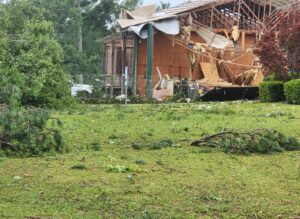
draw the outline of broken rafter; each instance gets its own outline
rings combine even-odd
[[[219,10],[214,7],[213,8],[214,13],[215,11],[214,16],[218,18],[220,22],[224,24],[227,29],[231,29],[231,25],[230,27],[227,22],[228,22],[228,18],[223,15]]]
[[[242,1],[242,5],[245,6],[252,15],[257,21],[259,24],[263,26],[264,25],[261,21],[259,17],[257,17],[257,16],[252,10],[246,3],[244,0],[240,0]]]

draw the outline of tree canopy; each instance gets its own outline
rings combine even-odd
[[[50,21],[54,24],[54,28],[59,42],[62,47],[65,60],[63,66],[65,71],[72,75],[74,80],[76,81],[79,74],[83,74],[86,83],[93,81],[101,76],[102,62],[102,48],[99,42],[99,39],[110,34],[114,31],[112,28],[114,22],[118,17],[122,7],[131,10],[132,10],[137,6],[142,4],[142,0],[125,0],[121,1],[115,0],[50,0],[32,0],[36,6],[40,8],[46,20]]]
[[[67,100],[70,96],[68,81],[68,76],[64,72],[62,67],[63,61],[63,52],[56,38],[52,23],[45,20],[40,9],[34,6],[30,1],[24,0],[14,0],[1,6],[1,12],[0,22],[2,25],[0,31],[0,72],[1,76],[7,78],[9,82],[19,87],[22,92],[22,103],[25,105],[35,105],[53,107],[57,107]]]
[[[297,10],[293,10],[288,18],[283,17],[279,17],[279,23],[277,31],[273,30],[266,30],[260,41],[257,45],[258,49],[255,53],[259,56],[260,60],[268,74],[276,74],[277,79],[285,81],[289,79],[289,77],[296,78],[300,78],[300,59],[299,55],[300,51],[300,12]]]

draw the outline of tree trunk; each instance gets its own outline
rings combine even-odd
[[[81,4],[81,0],[75,0],[76,2],[76,6],[78,7],[79,13],[79,19],[80,17],[78,24],[78,49],[81,53],[83,50],[83,40],[82,25],[82,17]]]

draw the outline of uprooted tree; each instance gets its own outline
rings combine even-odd
[[[258,55],[267,75],[271,74],[275,74],[276,78],[280,80],[284,81],[288,80],[288,73],[290,73],[293,78],[298,78],[300,75],[300,12],[297,10],[293,10],[288,18],[282,17],[280,18],[277,30],[266,30],[257,45],[257,50],[254,52]]]

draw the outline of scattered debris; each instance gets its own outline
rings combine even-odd
[[[108,165],[106,169],[106,172],[115,173],[125,173],[132,172],[132,169],[126,166],[120,165]]]
[[[135,163],[139,165],[145,165],[147,163],[142,159],[138,159],[140,160],[136,160]]]
[[[135,143],[132,144],[132,147],[137,150],[140,150],[144,148],[147,148],[151,150],[159,150],[163,148],[169,147],[173,147],[176,148],[181,147],[181,145],[173,142],[171,139],[163,139],[157,142],[147,144]]]
[[[71,169],[80,170],[86,170],[87,168],[85,164],[81,163],[77,164],[75,164],[75,165],[71,167]]]
[[[127,177],[128,180],[132,182],[133,180],[133,175],[131,174],[130,173]]]
[[[29,178],[33,176],[33,175],[29,173],[26,173],[25,172],[24,177]]]
[[[101,146],[100,142],[95,142],[91,144],[90,148],[96,151],[100,151],[101,150]]]
[[[14,176],[13,179],[15,180],[19,180],[23,178],[19,176],[18,176]]]

